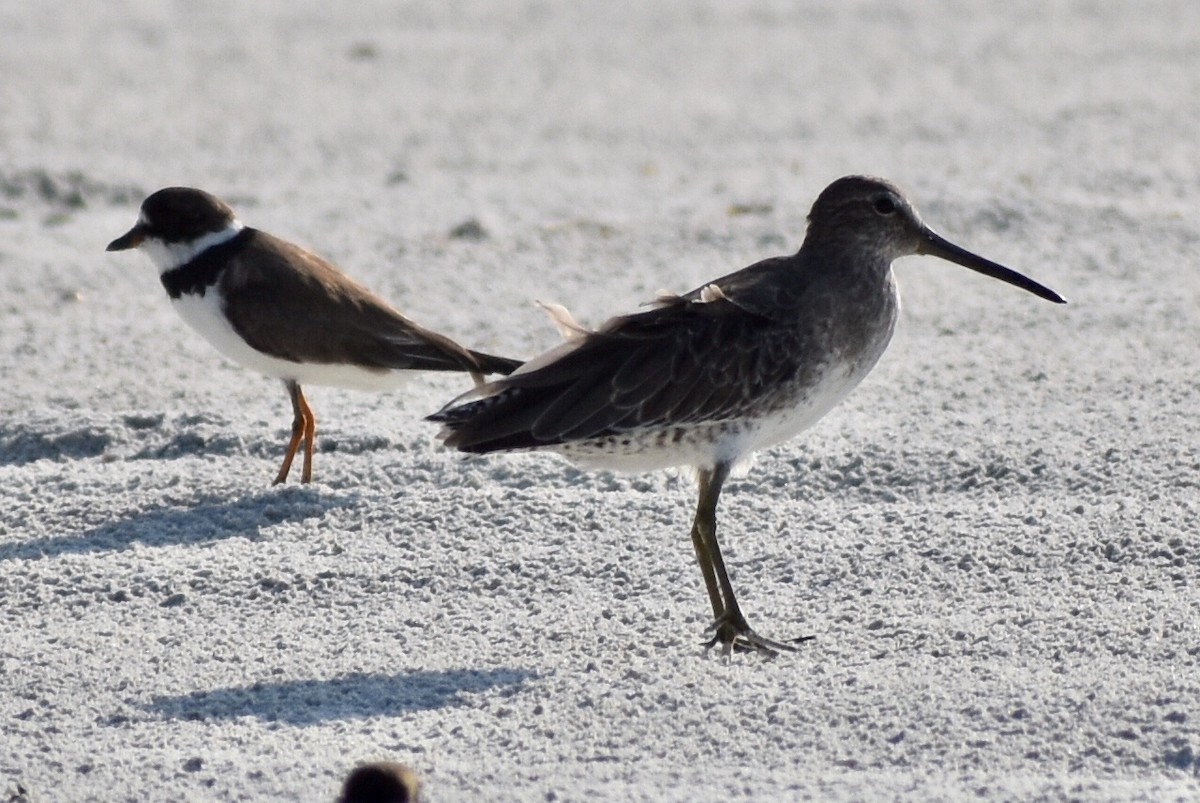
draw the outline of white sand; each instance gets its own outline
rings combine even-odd
[[[972,3],[712,2],[669,11],[656,4],[442,3],[161,3],[3,3],[0,12],[0,729],[0,801],[330,800],[355,762],[390,757],[422,773],[431,800],[1188,800],[1200,795],[1200,223],[1200,4]],[[102,249],[133,222],[142,195],[167,184],[197,184],[230,200],[247,223],[315,247],[425,323],[480,349],[531,356],[558,337],[530,299],[561,301],[588,323],[797,246],[810,202],[829,180],[850,171],[886,175],[907,188],[931,224],[962,245],[1030,274],[1071,298],[1062,308],[934,259],[899,264],[906,308],[895,343],[867,382],[810,434],[761,455],[747,476],[730,484],[719,514],[726,557],[750,621],[766,636],[817,635],[798,655],[770,662],[742,655],[727,663],[699,648],[708,605],[687,534],[695,492],[687,476],[584,473],[551,456],[464,458],[437,449],[423,416],[466,386],[459,378],[417,376],[402,394],[311,391],[321,431],[314,486],[270,488],[291,419],[284,390],[223,360],[173,314],[146,258]],[[486,228],[482,241],[447,236],[470,218]]]

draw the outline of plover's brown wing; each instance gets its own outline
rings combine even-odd
[[[796,353],[794,331],[765,316],[744,309],[725,297],[699,303],[681,298],[658,308],[611,320],[597,332],[581,336],[564,355],[534,370],[516,373],[491,385],[497,391],[487,398],[446,409],[429,418],[447,425],[446,444],[464,451],[479,452],[536,447],[732,418],[773,388],[785,385],[803,359]]]
[[[389,304],[315,254],[257,230],[221,276],[225,312],[235,330],[252,347],[268,355],[292,361],[325,364],[348,364],[373,369],[412,369],[445,371],[508,372],[520,362],[471,352],[449,338],[415,324],[393,309]]]

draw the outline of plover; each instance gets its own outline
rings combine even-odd
[[[397,388],[410,370],[463,371],[482,383],[481,374],[510,373],[521,362],[465,349],[447,337],[417,325],[327,261],[304,248],[242,224],[227,203],[200,189],[170,186],[145,198],[136,225],[107,246],[108,252],[141,248],[158,268],[162,284],[180,316],[228,358],[248,368],[283,381],[291,399],[294,416],[291,439],[274,483],[285,482],[301,442],[305,448],[301,482],[311,482],[316,420],[304,396],[301,385],[314,384],[368,390]]]
[[[716,510],[720,492],[734,465],[757,450],[780,443],[816,423],[866,376],[890,342],[898,316],[899,298],[891,266],[895,258],[919,254],[937,256],[1061,304],[1065,299],[1045,286],[950,243],[925,225],[911,203],[889,181],[852,175],[831,183],[813,203],[802,247],[793,255],[767,259],[682,295],[659,298],[656,308],[610,319],[595,331],[582,331],[560,311],[558,315],[569,341],[526,364],[512,375],[490,383],[451,402],[428,419],[441,423],[444,444],[465,452],[552,450],[584,465],[630,470],[650,470],[688,464],[698,471],[699,497],[691,534],[714,616],[709,644],[770,654],[795,649],[795,643],[771,640],[754,633],[740,609],[717,543]]]

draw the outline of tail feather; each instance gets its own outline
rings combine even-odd
[[[478,362],[480,371],[485,374],[496,374],[509,375],[524,363],[524,361],[489,354],[475,351],[469,351],[470,355]]]
[[[498,450],[532,448],[548,445],[532,436],[530,431],[540,411],[539,405],[522,405],[521,401],[533,391],[525,388],[507,387],[490,396],[462,403],[462,397],[454,400],[425,420],[443,424],[439,437],[446,446],[466,452],[484,453]],[[464,397],[470,396],[474,392],[468,392]]]

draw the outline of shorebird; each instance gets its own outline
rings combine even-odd
[[[346,777],[340,796],[335,803],[419,803],[421,796],[421,782],[416,773],[406,766],[398,763],[385,761],[359,765]]]
[[[294,244],[242,224],[225,202],[197,188],[171,187],[154,192],[142,203],[138,220],[130,230],[107,246],[108,252],[141,248],[158,268],[162,283],[179,315],[224,355],[240,365],[285,382],[294,411],[292,435],[274,484],[285,482],[299,446],[305,444],[301,482],[311,482],[316,421],[302,391],[302,383],[383,391],[397,387],[411,370],[460,371],[469,373],[481,385],[483,374],[512,372],[521,362],[465,349],[447,337],[417,325],[326,260]]]
[[[555,315],[569,340],[501,379],[458,397],[428,419],[444,425],[440,435],[446,445],[464,452],[550,450],[585,465],[623,470],[648,470],[687,465],[698,470],[699,498],[690,534],[714,614],[708,645],[774,655],[808,638],[782,642],[760,636],[750,627],[737,602],[718,544],[716,525],[717,500],[733,466],[754,452],[790,438],[817,422],[866,376],[890,342],[898,316],[899,298],[891,266],[895,258],[920,254],[937,256],[1061,304],[1065,300],[1051,289],[947,241],[928,227],[898,188],[883,179],[849,175],[830,184],[813,203],[803,244],[794,255],[766,259],[680,296],[661,296],[655,308],[610,319],[595,331],[582,330],[560,307]]]

